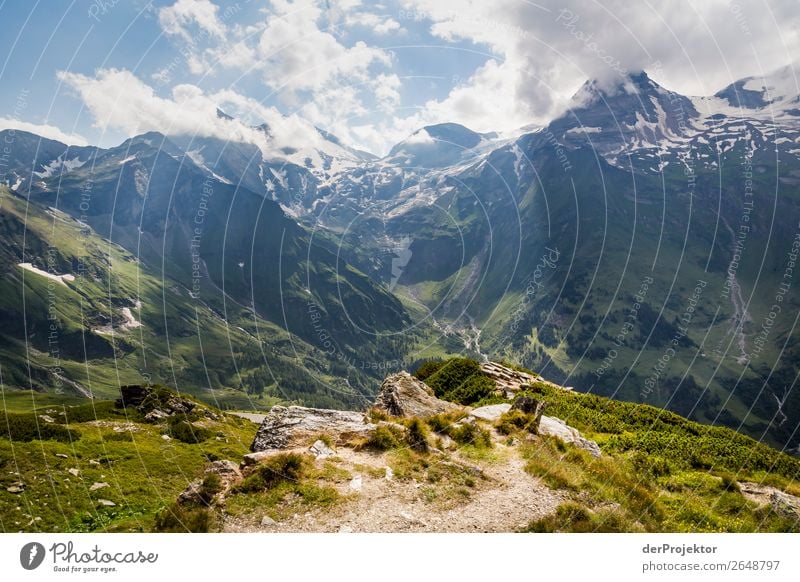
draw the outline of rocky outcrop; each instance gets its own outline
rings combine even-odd
[[[514,369],[496,362],[483,362],[480,367],[483,373],[495,381],[497,392],[502,396],[509,398],[513,398],[516,393],[524,389],[534,383],[544,384],[553,387],[566,390],[573,389],[569,387],[564,387],[545,380],[537,374],[533,374]]]
[[[742,495],[760,506],[764,506],[768,505],[775,513],[789,519],[796,520],[800,520],[800,498],[782,491],[774,487],[757,483],[749,482],[740,482],[739,485]]]
[[[120,408],[127,407],[134,408],[144,416],[146,422],[155,423],[177,414],[187,414],[193,412],[200,413],[209,418],[215,420],[219,418],[214,412],[162,386],[148,385],[122,385],[120,389],[120,398],[115,401],[115,407]]]
[[[354,442],[366,436],[374,429],[375,425],[368,423],[362,413],[357,412],[307,408],[296,406],[284,407],[275,405],[266,416],[260,426],[250,447],[252,452],[303,447],[307,447],[315,442],[319,435],[327,435],[335,445],[342,445]]]
[[[599,458],[601,455],[601,451],[597,443],[583,437],[578,430],[568,425],[562,420],[554,417],[542,416],[540,421],[538,433],[541,435],[556,437],[566,443],[573,444],[578,447],[588,451],[593,456]]]
[[[381,387],[375,403],[375,407],[393,416],[406,417],[416,417],[425,418],[444,413],[460,411],[464,409],[458,405],[438,399],[433,394],[431,388],[407,372],[403,371],[389,376],[385,379]]]

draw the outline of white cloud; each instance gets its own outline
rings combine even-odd
[[[568,98],[585,79],[594,78],[605,84],[616,83],[626,73],[647,69],[656,80],[668,88],[687,94],[709,94],[748,74],[763,74],[795,58],[800,50],[799,14],[795,0],[765,0],[759,3],[733,2],[726,0],[666,0],[658,3],[608,0],[601,3],[578,0],[537,0],[536,4],[509,0],[496,0],[490,3],[470,0],[404,0],[405,13],[429,26],[432,34],[446,41],[469,41],[498,55],[496,62],[488,61],[466,82],[455,87],[445,99],[427,103],[422,118],[446,116],[483,131],[495,111],[495,130],[527,119],[527,123],[547,121],[566,107]]]
[[[411,145],[429,145],[435,143],[435,141],[425,129],[420,129],[414,133],[405,140],[405,143]]]
[[[189,42],[193,42],[193,36],[190,25],[194,24],[205,34],[218,38],[224,38],[226,31],[226,27],[218,18],[218,7],[209,0],[177,0],[173,5],[161,8],[158,13],[159,22],[165,33],[179,36]]]
[[[395,32],[402,32],[403,30],[399,22],[393,18],[388,16],[384,16],[369,12],[355,12],[345,17],[345,23],[348,27],[359,26],[367,28],[379,35],[383,35]]]
[[[318,23],[322,14],[320,3],[316,0],[299,0],[290,4],[281,0],[273,2],[273,12],[268,18],[266,27],[262,33],[259,43],[259,54],[263,62],[264,80],[269,86],[291,92],[320,89],[328,85],[344,83],[351,84],[365,80],[372,64],[390,65],[390,55],[359,40],[350,48],[339,42],[331,31],[320,29]]]
[[[5,117],[0,117],[0,130],[13,129],[33,133],[45,138],[58,141],[68,145],[83,146],[88,145],[88,141],[83,136],[73,133],[66,133],[57,127],[49,124],[36,124]]]
[[[175,86],[170,97],[161,97],[149,86],[129,71],[116,69],[100,69],[93,78],[77,73],[59,72],[58,77],[77,93],[94,119],[94,125],[104,131],[111,129],[118,130],[128,135],[134,135],[155,130],[168,135],[192,135],[214,137],[235,142],[252,143],[262,148],[266,156],[274,149],[313,147],[322,139],[306,120],[296,115],[284,116],[275,108],[264,106],[256,100],[229,89],[208,94],[195,85],[183,84]],[[268,145],[263,134],[252,126],[265,122],[270,126],[271,139]],[[238,119],[232,120],[222,119],[216,114],[219,106]]]

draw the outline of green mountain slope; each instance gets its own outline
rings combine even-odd
[[[3,353],[2,378],[5,387],[102,397],[116,394],[119,384],[158,380],[222,406],[245,408],[262,407],[279,400],[322,406],[359,406],[374,387],[365,372],[343,362],[332,361],[326,353],[235,302],[192,297],[191,282],[153,269],[126,250],[98,236],[93,229],[62,212],[27,201],[0,187],[0,234],[5,242],[0,249],[0,310],[4,324],[0,332],[0,349]],[[18,266],[25,262],[50,275],[71,275],[73,279],[60,281]]]

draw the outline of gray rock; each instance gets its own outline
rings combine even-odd
[[[98,504],[105,507],[114,507],[117,505],[113,501],[105,499],[98,499]]]
[[[587,451],[595,457],[601,457],[601,452],[599,445],[595,442],[584,438],[578,430],[568,425],[562,420],[554,417],[542,416],[539,426],[539,434],[558,438],[566,443],[573,444]]]
[[[501,403],[499,404],[489,405],[477,408],[471,411],[470,415],[475,418],[492,422],[496,421],[505,413],[511,409],[511,404],[505,403]]]
[[[25,488],[24,484],[22,483],[14,483],[7,487],[6,491],[13,494],[20,494],[24,492]]]
[[[149,423],[156,423],[170,416],[169,413],[159,409],[155,409],[144,415],[144,420]]]
[[[263,527],[273,526],[277,525],[277,522],[273,519],[268,516],[263,516],[261,520],[260,525]]]
[[[404,371],[388,376],[382,384],[374,406],[378,409],[394,416],[407,417],[413,416],[424,418],[434,416],[439,414],[463,410],[463,408],[455,404],[441,400],[435,397],[429,386]]]
[[[536,381],[540,381],[540,377],[516,370],[495,362],[486,362],[481,364],[481,371],[495,381],[495,385],[498,392],[504,395],[509,393],[513,394]]]
[[[274,450],[261,451],[245,454],[243,457],[242,463],[240,464],[240,468],[245,467],[256,465],[262,462],[266,459],[280,453],[282,451],[272,449]]]
[[[46,423],[56,423],[55,419],[50,416],[45,414],[41,414],[40,416],[39,414],[39,418]]]
[[[202,486],[202,481],[198,479],[190,482],[184,490],[178,495],[178,503],[183,505],[188,504],[198,504],[203,503]]]
[[[353,443],[366,436],[374,429],[375,425],[367,423],[363,414],[358,412],[307,408],[296,406],[285,407],[281,406],[274,406],[261,424],[250,447],[252,452],[302,447],[323,433],[339,444]]]
[[[80,473],[80,470],[76,468],[71,468],[66,471],[69,473],[69,474],[75,477],[78,477]]]
[[[59,458],[66,459],[70,458],[69,457],[68,455],[61,453],[56,453],[55,456]]]
[[[205,474],[218,474],[223,480],[234,481],[242,478],[242,474],[238,466],[233,462],[229,460],[217,460],[210,463],[205,469]]]
[[[796,497],[776,490],[771,493],[769,503],[773,511],[779,515],[794,520],[800,519],[800,500]]]
[[[349,484],[349,488],[354,491],[361,491],[363,484],[363,480],[361,475],[355,475],[352,479]]]
[[[336,452],[325,444],[322,440],[318,440],[309,448],[309,452],[314,455],[318,459],[323,459],[335,456]]]
[[[104,482],[94,482],[89,488],[90,492],[99,490],[110,486],[108,483]]]

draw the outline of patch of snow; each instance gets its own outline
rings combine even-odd
[[[43,170],[39,172],[32,172],[33,174],[42,179],[50,178],[57,174],[60,168],[61,173],[70,171],[80,167],[86,163],[77,157],[70,160],[62,160],[63,154],[45,165],[43,163]]]
[[[65,286],[66,288],[68,280],[70,282],[75,280],[74,276],[70,274],[57,275],[40,269],[29,263],[25,262],[17,264],[19,267],[47,278]]]
[[[581,126],[568,129],[566,132],[567,135],[582,135],[600,133],[603,131],[601,127],[591,127]]]

